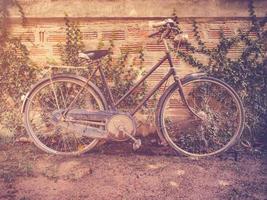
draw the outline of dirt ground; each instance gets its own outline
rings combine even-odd
[[[267,184],[266,157],[262,154],[258,155],[241,153],[229,152],[219,157],[215,157],[197,160],[177,155],[167,147],[161,147],[152,143],[147,143],[137,152],[132,152],[130,143],[126,142],[124,143],[109,143],[93,152],[77,157],[65,157],[49,155],[40,151],[32,143],[15,143],[9,146],[5,145],[0,145],[0,199],[37,200],[35,199],[56,200],[86,199],[93,200],[118,200],[122,199],[133,200],[149,200],[198,199],[203,200],[208,199],[247,199],[249,200],[258,199],[262,200],[267,199]]]

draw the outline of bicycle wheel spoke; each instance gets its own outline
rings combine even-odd
[[[190,81],[183,86],[186,95],[185,96],[191,109],[198,117],[194,116],[185,106],[183,107],[182,103],[178,103],[174,106],[170,104],[175,98],[177,102],[182,102],[176,94],[176,90],[174,90],[166,97],[164,106],[162,109],[161,117],[163,129],[163,133],[170,145],[176,150],[186,155],[199,156],[204,156],[216,154],[223,151],[231,146],[234,141],[233,139],[240,135],[243,125],[241,120],[243,111],[235,94],[222,83],[212,79],[201,79]]]
[[[26,111],[26,125],[28,130],[34,136],[35,144],[48,152],[67,155],[80,154],[95,146],[97,142],[97,139],[90,138],[83,136],[64,125],[65,122],[60,120],[63,112],[70,104],[71,101],[73,103],[71,109],[90,110],[103,110],[104,108],[102,101],[97,93],[94,93],[92,89],[88,86],[84,87],[85,83],[84,82],[69,78],[59,78],[61,79],[50,80],[44,83],[34,92],[30,96]],[[79,119],[78,119],[68,123],[80,124]],[[102,129],[102,126],[98,125],[93,125],[96,127]],[[75,97],[77,98],[77,102],[74,102]],[[85,88],[81,91],[82,86]],[[75,96],[79,93],[79,97]]]
[[[60,88],[60,92],[62,100],[64,105],[64,109],[66,109],[67,105],[66,107],[66,101],[61,88],[60,86],[59,90]]]
[[[70,92],[70,88],[68,88],[68,84],[64,85],[64,87],[65,91],[64,89],[65,96],[66,106],[65,108],[69,108],[68,107],[70,103],[68,105],[69,98],[70,100],[70,94],[71,96]]]
[[[56,93],[53,81],[51,81],[51,86],[54,96],[58,110],[59,108],[60,110],[59,103]]]

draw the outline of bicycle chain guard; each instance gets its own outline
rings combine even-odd
[[[124,141],[134,137],[136,132],[136,125],[135,121],[132,116],[129,115],[124,113],[118,113],[109,118],[106,124],[106,130],[108,131],[109,137],[113,140],[120,141]]]
[[[117,141],[123,141],[127,140],[131,138],[135,140],[134,136],[136,132],[136,124],[134,118],[128,114],[124,113],[110,112],[106,111],[90,112],[86,110],[82,109],[73,109],[68,112],[66,118],[62,118],[62,114],[64,113],[65,109],[61,109],[53,112],[50,120],[54,125],[76,132],[80,134],[88,137],[95,138],[109,139]],[[93,125],[87,125],[91,123]]]

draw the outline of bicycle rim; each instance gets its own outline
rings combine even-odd
[[[230,148],[239,138],[243,130],[244,118],[244,110],[241,102],[239,98],[232,88],[223,82],[213,78],[202,78],[189,81],[183,84],[185,95],[190,107],[200,118],[193,115],[184,104],[180,96],[176,85],[167,95],[166,93],[164,101],[161,107],[160,116],[161,129],[166,140],[176,151],[188,156],[201,157],[213,155],[223,152]]]
[[[33,139],[34,143],[41,149],[49,153],[61,155],[77,155],[85,152],[93,148],[98,142],[98,140],[82,136],[74,132],[57,126],[51,122],[51,117],[55,113],[65,109],[84,85],[84,82],[71,77],[56,77],[56,78],[44,80],[34,90],[28,98],[25,111],[24,118],[26,128],[29,134]],[[91,111],[105,110],[103,102],[97,92],[87,85],[71,108],[84,109]]]

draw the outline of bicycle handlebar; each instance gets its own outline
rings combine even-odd
[[[155,28],[167,25],[168,24],[175,24],[175,22],[173,20],[169,18],[170,19],[163,20],[165,21],[157,22],[150,22],[150,25],[154,28]]]
[[[161,34],[165,36],[166,36],[171,32],[171,28],[174,27],[175,23],[172,19],[166,19],[166,20],[159,22],[152,22],[148,25],[153,28],[162,27],[161,30],[158,31],[149,35],[148,37],[153,37],[159,34]],[[165,35],[164,33],[165,31]]]
[[[167,23],[164,21],[160,21],[162,22],[152,22],[151,25],[153,28],[157,28],[158,27],[163,26]]]

